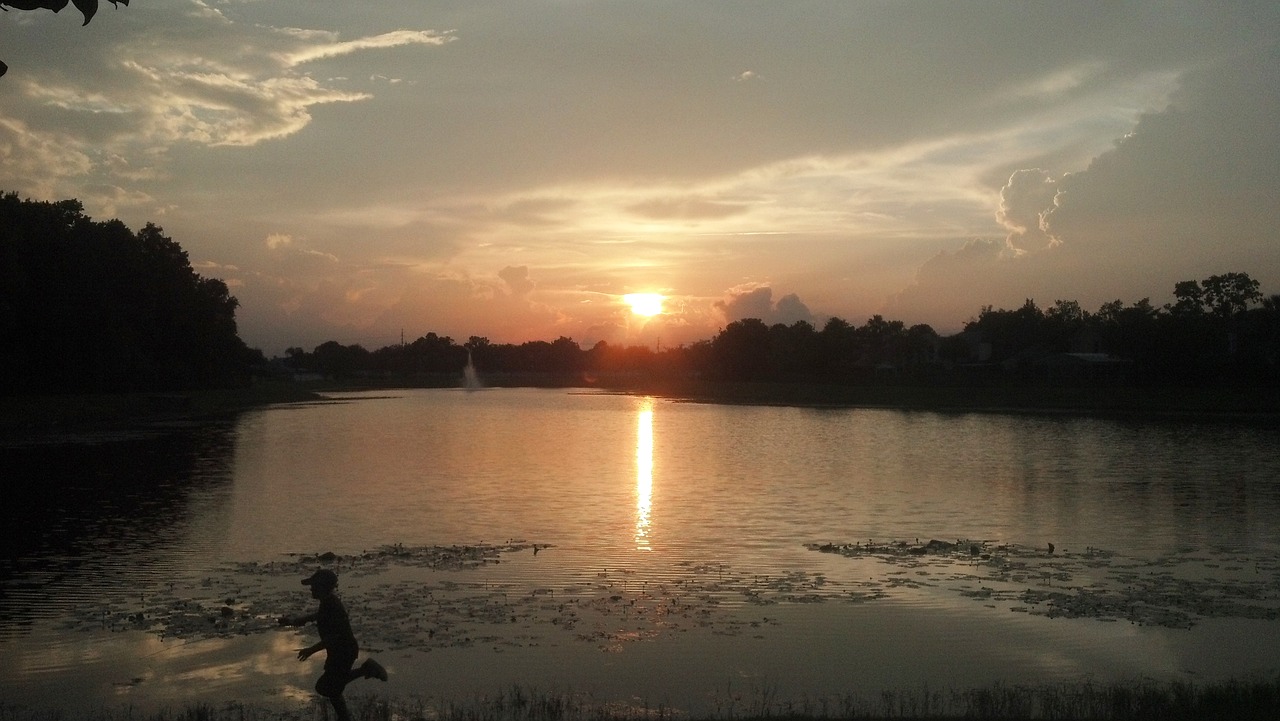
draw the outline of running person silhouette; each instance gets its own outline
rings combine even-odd
[[[366,659],[359,667],[354,666],[359,651],[357,642],[352,631],[347,611],[336,593],[338,582],[336,574],[329,569],[318,569],[309,577],[302,580],[302,584],[310,587],[312,597],[319,601],[319,607],[315,613],[297,617],[281,616],[279,624],[289,626],[301,626],[314,621],[320,636],[320,641],[309,647],[298,650],[297,657],[302,662],[321,649],[326,651],[324,670],[315,687],[316,692],[329,699],[340,721],[349,721],[350,717],[343,695],[347,683],[360,678],[374,678],[387,681],[387,671],[373,658]]]

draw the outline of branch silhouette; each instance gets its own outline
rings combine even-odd
[[[68,0],[2,0],[0,4],[0,9],[6,6],[21,10],[47,9],[56,13],[63,9],[68,4]],[[82,12],[84,19],[82,26],[88,24],[97,11],[98,7],[98,0],[72,0],[73,5]],[[115,6],[122,5],[128,6],[130,0],[107,0]]]
[[[30,10],[47,9],[57,13],[68,5],[68,0],[0,0],[0,10],[6,11],[10,8],[21,10]],[[82,26],[88,25],[98,9],[98,0],[71,0],[72,4],[83,14],[84,19]],[[114,6],[129,6],[129,0],[107,0]],[[0,61],[0,77],[8,71],[8,66]]]

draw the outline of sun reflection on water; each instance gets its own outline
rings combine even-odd
[[[636,518],[635,541],[637,550],[651,551],[650,535],[653,469],[653,398],[642,398],[638,409],[636,455]]]

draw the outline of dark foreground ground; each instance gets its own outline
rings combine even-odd
[[[1081,721],[1272,721],[1280,717],[1280,680],[1233,681],[1205,684],[1147,682],[1115,685],[1071,684],[1032,687],[999,685],[962,691],[885,692],[875,696],[849,696],[824,700],[780,701],[766,696],[728,700],[712,715],[691,718],[670,708],[635,705],[600,704],[569,694],[547,694],[519,687],[461,703],[428,698],[401,700],[354,694],[348,701],[356,721],[757,721],[761,720],[804,721],[827,719],[907,720],[924,719],[969,719],[1011,721],[1050,719]],[[7,721],[262,721],[273,718],[294,721],[329,719],[334,717],[328,703],[318,698],[310,704],[283,711],[233,702],[220,706],[200,704],[148,714],[126,706],[75,716],[59,712],[34,712],[0,701],[0,719]]]

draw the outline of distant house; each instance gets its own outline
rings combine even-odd
[[[1042,380],[1053,383],[1081,383],[1111,385],[1123,383],[1129,380],[1132,370],[1132,361],[1114,357],[1104,353],[1072,352],[1070,353],[1048,353],[1026,361],[1023,366],[1032,375]]]
[[[993,354],[993,344],[986,339],[980,331],[968,330],[951,337],[961,341],[968,350],[968,362],[985,363],[990,362]]]
[[[1069,352],[1077,354],[1104,354],[1107,349],[1101,336],[1095,329],[1089,326],[1083,326],[1068,342]]]

